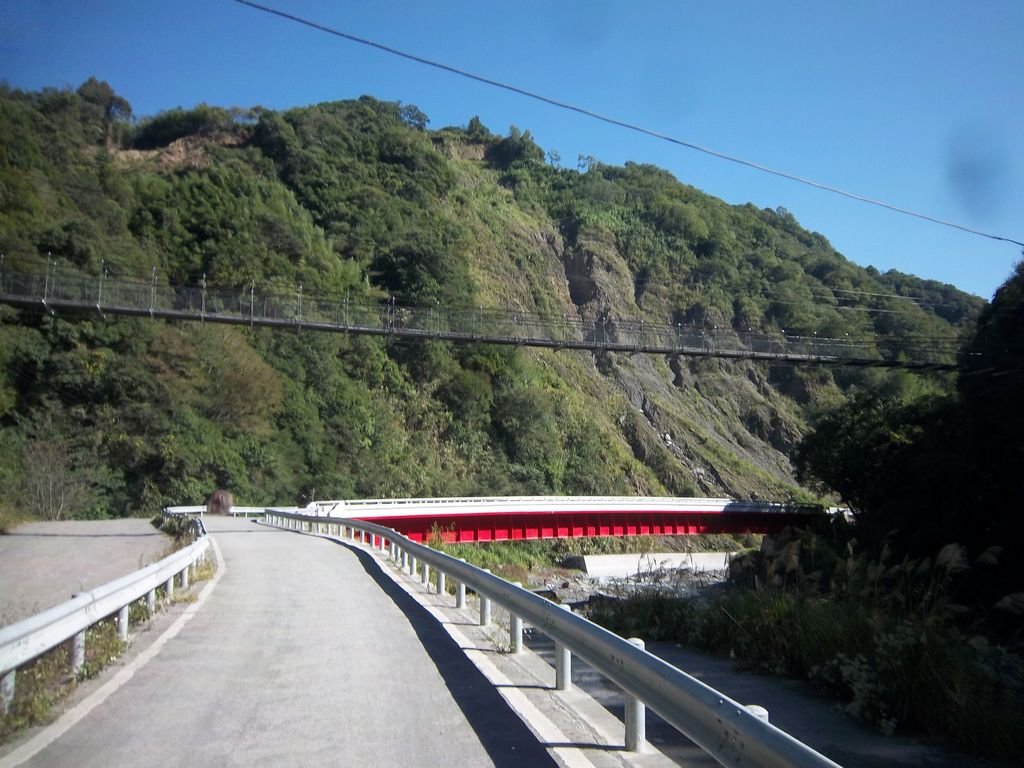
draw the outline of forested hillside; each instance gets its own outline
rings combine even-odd
[[[364,98],[280,112],[197,106],[134,122],[130,106],[106,84],[92,79],[77,89],[26,93],[0,87],[0,247],[6,269],[45,270],[48,258],[67,269],[169,281],[293,291],[424,304],[500,307],[527,312],[854,338],[870,344],[880,335],[954,340],[971,328],[984,303],[947,285],[853,265],[786,211],[728,205],[650,165],[610,166],[586,157],[566,168],[517,127],[496,135],[472,117],[465,126],[429,130],[427,116],[412,106]],[[633,356],[404,342],[308,332],[214,327],[143,320],[65,319],[0,306],[0,493],[47,517],[147,514],[167,503],[199,503],[215,487],[231,488],[239,504],[296,503],[315,498],[543,493],[702,495],[806,500],[814,497],[796,482],[790,456],[817,414],[860,392],[915,397],[952,391],[949,377]]]

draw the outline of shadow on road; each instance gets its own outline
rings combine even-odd
[[[425,609],[381,571],[381,565],[367,552],[340,541],[333,541],[354,554],[369,576],[406,616],[420,641],[444,680],[455,701],[497,768],[519,768],[523,766],[553,766],[557,765],[533,734],[509,707],[498,691],[469,660],[462,650]]]

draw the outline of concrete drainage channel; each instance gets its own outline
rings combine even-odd
[[[669,723],[699,747],[697,764],[784,766],[836,766],[834,762],[766,722],[763,710],[743,706],[624,640],[542,598],[479,569],[407,539],[389,529],[361,521],[305,515],[297,511],[268,509],[264,522],[280,527],[328,537],[372,549],[383,571],[433,615],[561,764],[571,766],[676,765],[644,739],[645,701]],[[624,723],[584,692],[571,686],[570,659],[578,656],[625,691]],[[522,629],[527,621],[555,642],[555,670],[535,653],[522,650]],[[466,583],[480,596],[471,610],[466,600]],[[446,579],[458,579],[454,601],[447,591]]]

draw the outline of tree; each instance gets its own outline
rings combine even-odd
[[[987,523],[996,537],[1008,534],[1024,493],[1024,399],[1024,260],[1017,265],[1011,278],[997,290],[990,305],[984,309],[979,319],[975,335],[960,358],[965,371],[957,381],[968,429],[965,442],[973,459],[978,504],[988,509],[990,515]]]
[[[64,444],[55,440],[39,439],[30,444],[25,450],[25,483],[27,492],[36,516],[46,520],[59,520],[76,515],[88,496],[88,487],[82,476],[73,467],[70,455]]]
[[[871,394],[860,394],[825,416],[799,444],[794,458],[799,481],[806,483],[821,482],[823,489],[834,489],[858,516],[858,536],[866,543],[878,542],[896,529],[905,545],[916,551],[927,551],[932,545],[960,539],[975,512],[965,505],[966,468],[960,453],[961,419],[955,398],[927,397],[908,404],[893,398],[878,398]]]
[[[117,95],[109,84],[91,77],[80,86],[77,93],[84,103],[84,111],[88,112],[90,107],[94,110],[102,125],[104,140],[110,140],[113,125],[117,123],[126,123],[130,121],[132,116],[131,106],[127,100]]]
[[[429,118],[417,106],[410,104],[401,106],[399,114],[403,123],[419,131],[424,131],[429,123]]]
[[[509,131],[509,135],[490,147],[487,153],[487,158],[499,168],[508,168],[516,163],[531,164],[544,162],[544,152],[534,141],[530,131],[522,131],[514,124]]]
[[[471,140],[479,142],[489,142],[495,137],[484,125],[478,116],[474,116],[469,120],[466,131],[468,136]]]

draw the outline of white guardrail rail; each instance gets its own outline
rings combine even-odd
[[[0,629],[0,714],[6,713],[14,697],[17,671],[19,667],[70,640],[69,666],[71,674],[77,675],[84,665],[86,631],[95,624],[111,616],[116,616],[119,635],[123,641],[128,638],[129,608],[132,603],[144,599],[148,610],[152,612],[156,605],[156,588],[163,587],[168,598],[173,595],[176,580],[180,588],[187,588],[191,568],[204,560],[210,543],[201,519],[195,518],[196,542],[153,564],[95,589],[77,594],[70,600],[26,619]],[[188,513],[176,510],[177,514],[165,510],[165,514],[180,516]]]
[[[265,509],[264,522],[272,526],[357,539],[381,550],[415,577],[418,563],[422,566],[422,583],[429,586],[429,567],[437,571],[437,592],[446,593],[446,576],[456,583],[456,607],[465,608],[465,588],[475,591],[480,599],[480,625],[489,624],[491,600],[510,612],[510,640],[514,652],[521,650],[523,621],[553,639],[556,645],[556,689],[569,688],[572,654],[580,657],[626,693],[625,745],[628,750],[640,749],[644,741],[643,713],[645,704],[724,766],[757,766],[765,768],[836,767],[836,763],[766,721],[751,710],[643,649],[639,641],[627,640],[542,597],[472,565],[412,541],[392,529],[364,521],[306,513],[293,508]]]

